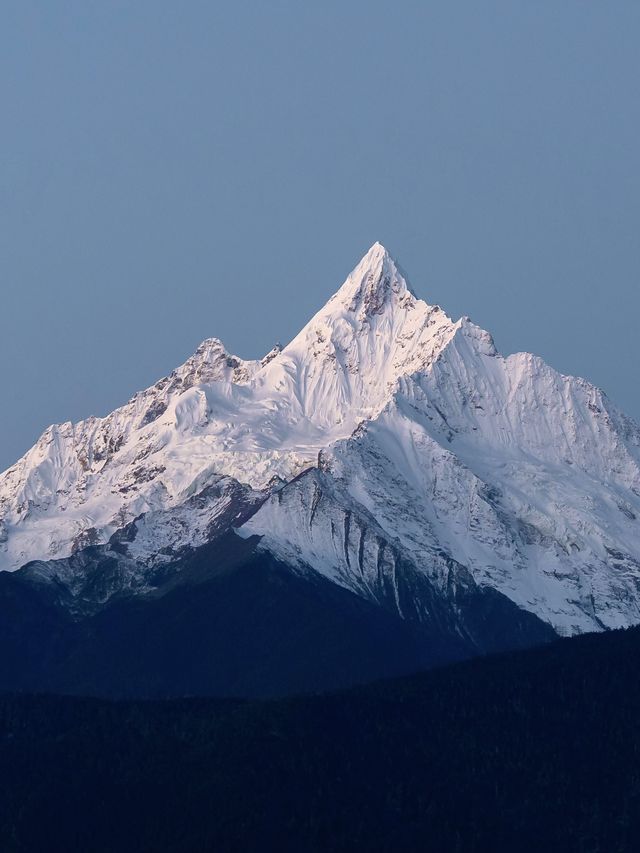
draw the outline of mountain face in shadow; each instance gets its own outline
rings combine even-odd
[[[67,591],[25,571],[0,574],[0,690],[44,691],[115,697],[158,697],[196,695],[239,696],[274,696],[342,687],[409,672],[487,652],[536,644],[554,638],[552,629],[493,590],[480,590],[471,582],[452,599],[443,599],[420,572],[404,567],[400,589],[380,589],[375,597],[365,599],[311,571],[303,575],[257,547],[258,543],[230,533],[217,542],[197,550],[174,565],[166,581],[151,594],[113,599],[96,613],[70,616]],[[95,549],[93,560],[99,577],[118,572],[117,561]]]

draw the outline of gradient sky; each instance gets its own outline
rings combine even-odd
[[[1,392],[0,469],[12,463],[50,423],[106,413],[186,359],[204,337],[215,336],[244,358],[261,356],[278,340],[286,342],[335,290],[371,243],[380,239],[398,259],[419,295],[490,330],[503,353],[530,349],[562,371],[587,376],[630,414],[640,417],[638,334],[640,307],[640,2],[575,0],[483,2],[220,2],[5,0],[0,11],[0,326]]]

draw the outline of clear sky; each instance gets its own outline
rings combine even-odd
[[[640,271],[640,2],[575,0],[436,2],[282,2],[130,0],[5,0],[0,11],[0,353],[1,365],[0,470],[15,461],[49,423],[106,413],[184,360],[204,337],[217,336],[242,357],[260,357],[278,340],[286,342],[339,285],[370,244],[379,239],[397,257],[420,296],[491,330],[501,351],[534,350],[561,371],[587,376],[630,414],[640,417],[639,357]]]

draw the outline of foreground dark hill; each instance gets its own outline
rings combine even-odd
[[[62,583],[45,581],[29,567],[14,573],[0,573],[0,691],[56,692],[117,698],[163,698],[189,695],[269,697],[346,687],[380,678],[405,674],[484,653],[534,645],[555,638],[553,630],[532,614],[520,609],[501,593],[459,581],[449,600],[438,595],[425,577],[407,564],[393,589],[382,581],[368,600],[312,572],[303,574],[255,547],[258,538],[244,540],[232,533],[171,563],[167,580],[146,596],[115,596],[98,612],[73,613],[80,597],[73,598]],[[120,569],[120,563],[98,547],[80,553],[87,580],[105,586]]]
[[[40,696],[6,696],[0,700],[0,769],[4,786],[0,804],[0,848],[4,851],[268,851],[556,851],[607,852],[640,850],[640,629],[563,640],[537,649],[471,661],[419,675],[334,694],[268,702],[201,699],[161,702],[121,702]]]

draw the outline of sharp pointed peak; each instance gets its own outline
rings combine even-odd
[[[361,267],[374,267],[379,265],[392,266],[397,268],[396,262],[387,248],[380,242],[376,240],[362,257],[351,274]]]
[[[375,241],[368,250],[363,257],[363,259],[372,256],[378,256],[382,255],[391,258],[391,255],[387,248],[379,241]]]
[[[400,301],[404,304],[415,300],[415,296],[400,267],[384,245],[377,240],[365,254],[350,274],[342,286],[330,300],[330,305],[339,302],[350,311],[358,312],[362,311],[366,314],[380,313],[388,303]]]

